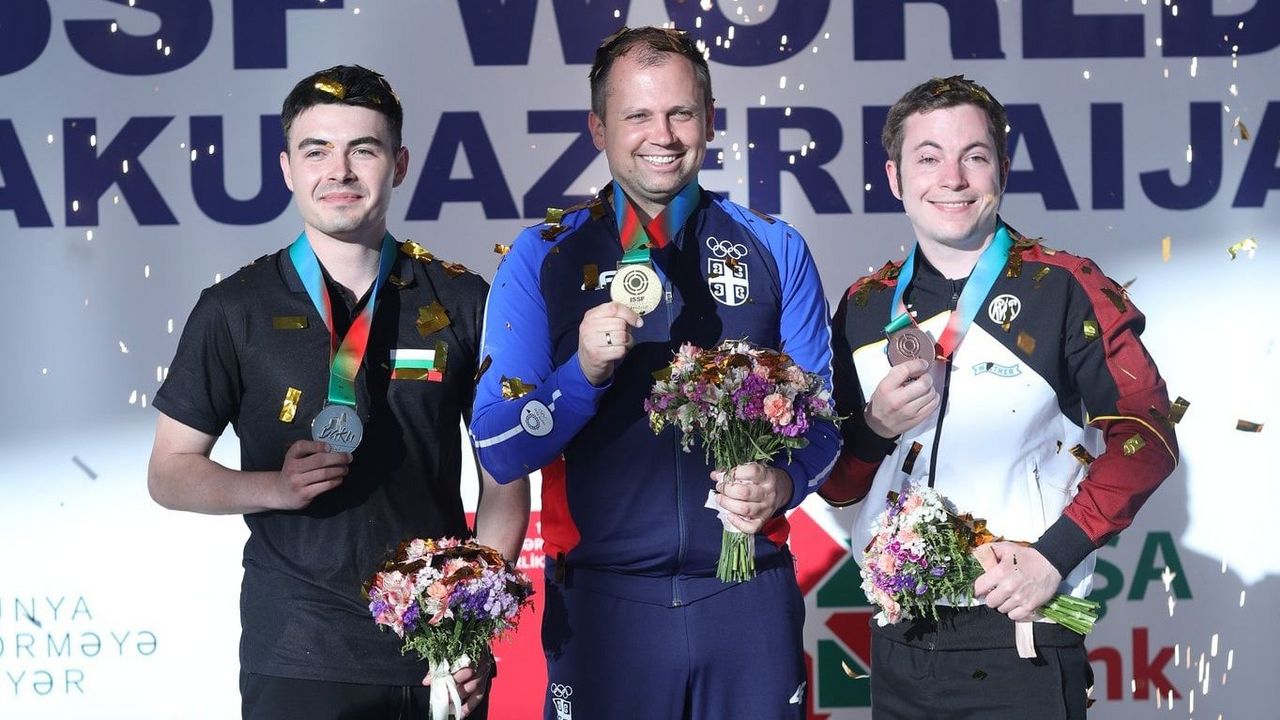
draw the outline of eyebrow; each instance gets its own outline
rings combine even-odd
[[[370,145],[378,147],[384,147],[384,143],[380,139],[375,136],[362,136],[351,140],[347,143],[346,147],[350,148],[362,145]],[[309,147],[337,147],[333,142],[319,138],[309,137],[299,141],[297,146],[299,150]]]
[[[962,155],[976,148],[981,148],[987,150],[993,149],[990,143],[983,141],[975,141],[964,147],[960,153]],[[931,147],[942,151],[942,147],[937,142],[930,140],[924,140],[912,148],[914,152],[926,147]]]

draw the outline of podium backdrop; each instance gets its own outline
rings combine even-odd
[[[1280,3],[1275,0],[456,0],[6,0],[0,7],[0,242],[5,266],[0,408],[0,718],[228,718],[238,716],[237,655],[242,520],[165,511],[148,500],[145,477],[155,412],[149,405],[199,290],[296,237],[300,224],[278,171],[280,101],[303,75],[338,63],[360,63],[385,73],[404,101],[411,172],[391,204],[391,230],[491,278],[495,244],[599,188],[609,177],[586,132],[587,71],[597,41],[620,26],[673,22],[708,43],[720,130],[701,176],[703,186],[795,224],[809,241],[831,301],[859,275],[910,248],[910,228],[885,182],[878,134],[886,109],[910,86],[932,75],[968,74],[1009,106],[1012,168],[1002,214],[1025,234],[1097,260],[1149,317],[1145,338],[1172,390],[1192,403],[1178,430],[1184,460],[1129,530],[1103,552],[1096,595],[1107,614],[1089,644],[1096,676],[1094,718],[1253,718],[1270,716],[1280,641],[1277,532],[1280,384],[1275,310],[1280,304]],[[812,718],[868,718],[868,682],[843,672],[868,673],[868,611],[847,546],[848,515],[809,501],[792,515],[807,613]],[[535,616],[503,647],[494,718],[539,718],[543,678]],[[535,516],[521,564],[536,572],[542,562]],[[234,436],[215,448],[216,459],[237,463]]]

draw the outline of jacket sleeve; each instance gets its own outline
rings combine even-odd
[[[826,302],[817,269],[802,237],[792,227],[778,223],[770,228],[776,236],[771,248],[777,263],[782,288],[780,334],[783,349],[802,369],[820,374],[827,389],[831,391],[831,333]],[[809,441],[806,446],[793,452],[789,461],[776,462],[775,466],[786,471],[793,481],[793,490],[788,509],[797,507],[807,495],[817,489],[830,473],[840,449],[840,436],[835,424],[826,420],[812,422],[804,437]]]
[[[840,301],[832,321],[833,379],[836,412],[845,419],[841,422],[842,448],[831,475],[819,490],[819,495],[831,505],[841,507],[860,502],[868,493],[875,475],[884,459],[896,445],[895,439],[880,438],[867,425],[864,412],[866,402],[853,360],[848,333],[848,303],[854,289],[852,286]]]
[[[540,281],[541,264],[553,243],[543,240],[536,228],[525,231],[512,247],[497,270],[487,301],[480,353],[481,363],[469,430],[483,467],[501,483],[508,483],[551,462],[595,413],[600,399],[609,386],[595,387],[587,380],[580,367],[576,353],[559,366],[554,366],[547,314]],[[520,387],[535,386],[521,395]]]
[[[1103,453],[1089,464],[1088,471],[1071,503],[1034,545],[1064,577],[1091,552],[1131,524],[1138,510],[1178,463],[1178,449],[1173,426],[1169,419],[1170,405],[1164,380],[1139,338],[1146,321],[1121,288],[1086,259],[1073,268],[1075,280],[1066,320],[1065,363],[1092,425],[1101,430],[1106,445]]]

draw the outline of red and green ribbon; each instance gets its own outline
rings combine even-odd
[[[700,201],[700,188],[695,177],[674,197],[661,214],[654,218],[646,225],[641,219],[638,211],[617,182],[613,182],[613,202],[620,239],[624,254],[620,264],[648,263],[650,258],[650,248],[663,248],[676,236]]]
[[[356,403],[354,381],[366,352],[371,324],[379,291],[394,265],[396,258],[396,243],[390,232],[384,235],[380,252],[379,269],[365,306],[339,343],[335,329],[329,295],[326,289],[319,262],[306,236],[303,232],[290,247],[289,255],[310,298],[330,332],[330,377],[328,391],[328,402],[354,407]]]
[[[1013,241],[1003,221],[997,218],[996,230],[992,241],[980,256],[941,335],[937,341],[935,349],[938,358],[949,358],[961,341],[1006,263]],[[886,335],[915,322],[908,312],[903,301],[903,295],[914,274],[914,263],[917,250],[914,246],[900,270],[890,311],[891,322],[885,328]]]

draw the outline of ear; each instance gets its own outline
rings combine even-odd
[[[396,153],[394,174],[393,179],[393,187],[398,187],[403,181],[407,173],[409,161],[409,152],[406,147],[401,146]]]
[[[279,157],[280,167],[285,185],[291,192],[294,190],[291,176],[289,156],[287,150],[281,152]]]
[[[886,177],[892,193],[898,200],[902,201],[902,196],[900,179],[898,175],[898,168],[896,163],[892,160],[887,160],[885,164],[885,169]]]
[[[715,109],[714,102],[710,102],[707,106],[706,119],[705,138],[707,142],[712,142],[715,137],[715,129],[714,125],[715,115]]]
[[[1010,164],[1010,159],[1006,157],[1001,165],[1000,174],[1000,188],[1002,193],[1004,192],[1007,182]]]
[[[605,149],[604,135],[604,121],[595,114],[593,110],[588,113],[588,126],[596,149],[602,151]]]

